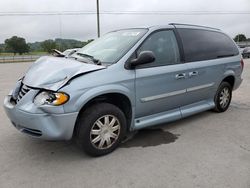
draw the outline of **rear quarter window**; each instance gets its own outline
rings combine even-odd
[[[237,47],[232,40],[232,39],[223,33],[213,31],[194,29],[178,29],[179,34],[182,40],[185,57],[185,61],[188,62],[207,60],[226,57],[237,55],[239,54]]]

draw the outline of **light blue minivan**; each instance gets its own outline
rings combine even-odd
[[[112,152],[119,144],[128,132],[163,123],[174,121],[204,111],[212,109],[218,112],[224,112],[229,107],[232,95],[232,91],[238,88],[242,81],[241,76],[244,64],[234,41],[220,30],[207,27],[183,24],[171,24],[164,26],[157,26],[146,28],[123,29],[111,32],[85,46],[69,57],[42,57],[32,64],[30,68],[18,82],[15,87],[5,99],[4,106],[6,112],[13,125],[20,131],[31,136],[47,140],[68,140],[74,138],[81,148],[89,155],[98,156]]]

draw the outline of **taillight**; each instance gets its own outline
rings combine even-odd
[[[242,58],[241,60],[240,64],[241,62],[241,66],[242,72],[244,67],[244,62]]]

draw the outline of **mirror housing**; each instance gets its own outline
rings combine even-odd
[[[142,51],[138,56],[138,58],[134,59],[127,63],[126,69],[127,68],[129,68],[130,69],[135,67],[139,65],[151,63],[155,61],[155,56],[153,52],[151,51]]]

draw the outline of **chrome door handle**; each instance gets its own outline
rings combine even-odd
[[[189,72],[189,77],[196,76],[198,75],[198,71],[192,71],[194,72]]]
[[[186,74],[185,73],[182,73],[178,74],[174,77],[177,79],[181,79],[186,78]]]

